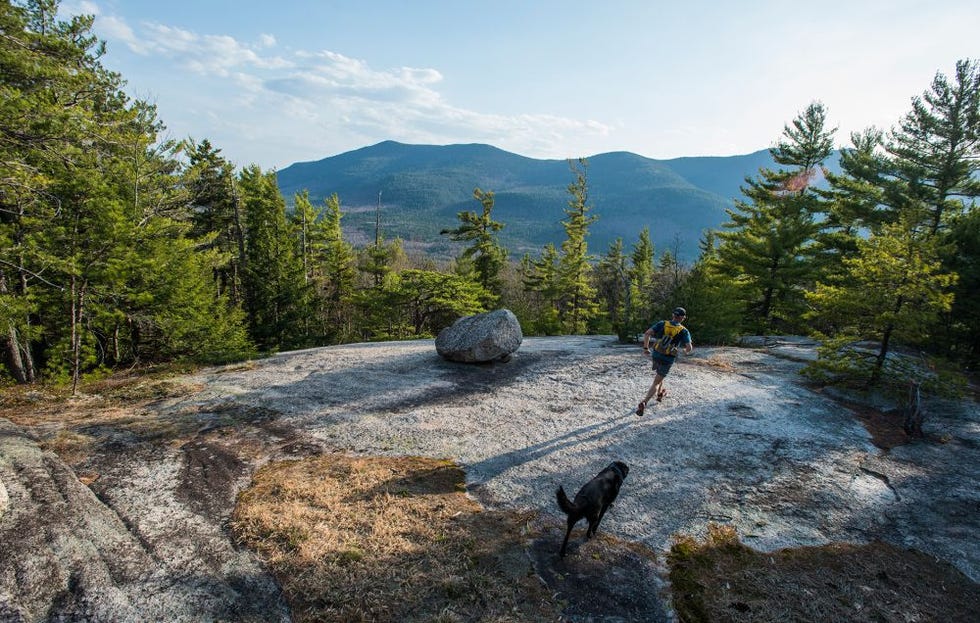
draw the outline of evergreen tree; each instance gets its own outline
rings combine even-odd
[[[610,246],[606,254],[598,264],[596,272],[597,289],[598,295],[603,304],[603,313],[606,323],[599,331],[603,333],[610,331],[616,334],[621,341],[627,341],[629,337],[629,318],[632,311],[632,285],[630,281],[627,263],[627,258],[624,253],[622,238],[617,238]]]
[[[114,128],[113,117],[119,111],[117,91],[120,78],[101,67],[98,60],[105,48],[90,33],[93,17],[80,16],[63,23],[56,19],[58,3],[48,0],[32,0],[19,5],[8,2],[0,3],[0,243],[0,298],[4,304],[0,317],[0,343],[9,372],[19,382],[32,382],[39,377],[35,350],[47,320],[57,327],[64,317],[41,317],[39,313],[60,300],[60,293],[67,289],[61,257],[64,251],[48,236],[47,225],[66,215],[55,190],[61,179],[81,169],[83,156],[103,147],[104,128]]]
[[[522,280],[525,290],[534,293],[540,298],[539,311],[535,316],[536,320],[532,324],[531,332],[547,335],[555,335],[561,332],[559,313],[559,298],[561,290],[561,285],[559,279],[559,255],[555,246],[549,242],[545,247],[540,258],[533,260],[526,254],[522,261]]]
[[[741,311],[734,285],[714,265],[718,260],[712,232],[707,232],[701,241],[699,259],[679,283],[674,293],[675,299],[687,309],[689,316],[685,323],[701,343],[726,344],[734,342],[742,324]]]
[[[310,202],[308,192],[296,193],[294,207],[290,220],[298,237],[298,252],[304,268],[305,280],[311,291],[312,301],[311,314],[305,321],[308,326],[307,332],[314,343],[337,343],[350,338],[354,332],[352,303],[356,278],[355,256],[352,246],[344,241],[341,223],[342,215],[339,198],[335,193],[327,198],[322,208],[317,208]]]
[[[246,246],[246,261],[244,277],[246,307],[251,337],[260,348],[266,350],[304,346],[306,337],[303,331],[303,320],[310,312],[310,290],[307,285],[301,259],[297,255],[292,228],[287,221],[285,203],[278,188],[274,171],[263,173],[257,165],[251,165],[239,174],[239,186],[242,198]]]
[[[853,138],[855,147],[842,153],[843,176],[829,176],[832,187],[828,225],[837,225],[837,239],[823,238],[824,247],[836,250],[826,265],[832,266],[834,256],[846,257],[861,240],[855,235],[860,230],[881,235],[889,224],[902,223],[909,229],[907,236],[913,242],[933,249],[942,261],[944,277],[954,278],[960,272],[960,284],[974,283],[968,251],[971,236],[955,229],[955,224],[969,223],[980,188],[980,67],[973,61],[959,61],[952,81],[938,72],[929,91],[913,100],[912,109],[885,141],[879,132],[872,130]],[[961,285],[955,292],[967,305],[955,302],[952,313],[945,313],[925,325],[923,340],[932,352],[965,353],[957,347],[961,339],[970,344],[972,332],[953,319],[970,317],[970,291]],[[838,283],[851,277],[844,273],[836,278],[825,274],[825,282]],[[845,230],[840,224],[849,217],[854,219],[857,230]],[[826,318],[817,314],[812,318],[824,331]]]
[[[634,301],[633,309],[629,316],[630,332],[640,333],[650,326],[654,317],[655,281],[655,268],[654,264],[655,248],[651,241],[649,227],[644,227],[640,232],[637,243],[633,246],[630,257],[631,263],[629,272],[631,284],[631,300]]]
[[[411,269],[398,273],[386,289],[387,313],[409,320],[411,333],[391,337],[433,337],[443,328],[450,325],[458,318],[485,311],[481,302],[486,296],[486,292],[480,284],[455,275],[437,272]]]
[[[242,268],[244,264],[245,246],[243,227],[238,198],[236,194],[234,168],[206,138],[199,143],[189,142],[187,146],[189,165],[183,175],[183,183],[189,195],[189,208],[193,225],[191,236],[199,240],[202,248],[216,251],[214,277],[216,293],[220,296],[227,296],[234,307],[242,304]]]
[[[943,266],[960,276],[954,291],[954,302],[950,314],[944,316],[944,329],[943,342],[947,356],[953,356],[965,362],[971,369],[975,369],[980,360],[980,210],[972,206],[969,212],[951,220],[949,233],[942,246],[944,257]]]
[[[352,306],[356,281],[356,260],[353,247],[343,239],[341,202],[338,196],[334,194],[326,199],[320,222],[323,242],[322,255],[318,254],[316,259],[321,266],[323,279],[321,294],[325,302],[325,311],[327,326],[326,336],[329,342],[337,343],[350,339],[354,331],[354,312]]]
[[[948,226],[950,220],[965,211],[968,202],[980,196],[980,67],[976,61],[962,60],[956,63],[955,74],[952,81],[940,72],[936,74],[930,90],[913,99],[912,109],[901,121],[897,130],[892,133],[887,149],[891,156],[892,166],[890,172],[899,183],[893,186],[892,196],[886,198],[886,203],[904,212],[914,211],[921,225],[929,235],[936,235]]]
[[[814,217],[823,208],[820,199],[810,186],[816,168],[830,153],[832,130],[825,130],[825,112],[821,103],[815,101],[791,125],[784,128],[784,138],[770,151],[778,163],[792,168],[775,171],[763,168],[757,178],[748,180],[742,191],[746,199],[737,201],[734,209],[728,210],[730,220],[719,233],[718,268],[738,285],[748,327],[755,330],[801,330],[798,320],[804,307],[803,293],[815,278],[815,264],[811,261],[815,236],[819,228]]]
[[[36,348],[49,379],[70,378],[75,389],[84,371],[198,353],[199,340],[190,339],[195,329],[207,337],[210,350],[227,353],[247,350],[236,318],[213,308],[214,296],[200,297],[196,283],[211,261],[187,242],[186,198],[175,178],[180,165],[175,156],[177,144],[156,140],[162,125],[153,106],[129,100],[121,90],[122,78],[100,66],[104,45],[91,35],[92,17],[82,16],[58,22],[56,1],[31,1],[20,7],[0,3],[0,62],[3,66],[0,114],[0,237],[11,242],[0,250],[0,294],[11,302],[2,319],[14,329],[3,333],[8,364],[17,380],[32,381]],[[22,342],[25,336],[34,342],[28,347]]]
[[[952,303],[951,288],[956,280],[956,276],[943,271],[934,238],[924,238],[917,231],[914,221],[907,219],[897,223],[886,225],[868,239],[859,241],[857,257],[843,259],[847,278],[836,284],[819,284],[807,297],[813,308],[806,316],[818,317],[823,325],[832,327],[832,333],[823,336],[826,342],[818,366],[839,371],[846,371],[849,377],[865,379],[868,385],[877,385],[882,379],[886,359],[893,342],[909,344],[921,344],[928,339],[938,313],[948,311]],[[879,345],[876,353],[865,354],[861,349],[842,349],[843,345],[862,340],[872,340]]]
[[[568,186],[568,192],[571,197],[565,210],[566,219],[561,222],[567,235],[562,244],[558,267],[558,282],[559,292],[558,307],[559,319],[564,333],[577,334],[588,332],[590,324],[599,314],[599,307],[596,300],[596,292],[591,281],[592,266],[587,244],[588,227],[599,218],[589,214],[591,207],[588,203],[587,165],[586,159],[579,159],[577,163],[569,162],[576,181]]]
[[[890,220],[890,216],[882,207],[884,192],[882,186],[882,176],[888,165],[882,151],[883,133],[874,128],[851,134],[852,145],[840,151],[841,174],[825,173],[830,189],[817,191],[824,202],[825,209],[824,218],[817,236],[818,246],[817,251],[818,273],[824,281],[842,278],[842,259],[856,256],[861,233],[874,230]]]
[[[462,260],[472,261],[479,282],[485,290],[492,295],[485,303],[492,304],[500,297],[502,285],[499,274],[506,260],[506,251],[497,241],[496,233],[503,228],[503,224],[492,220],[491,214],[494,206],[494,192],[474,188],[473,197],[482,204],[482,214],[466,211],[456,214],[461,224],[455,229],[445,229],[440,232],[441,235],[449,235],[452,240],[473,243],[462,252]]]

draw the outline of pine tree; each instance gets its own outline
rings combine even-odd
[[[588,203],[587,165],[586,159],[579,159],[577,163],[569,162],[576,180],[567,187],[570,198],[565,212],[566,218],[562,222],[567,238],[562,242],[558,268],[558,285],[559,289],[558,312],[563,332],[573,334],[587,333],[590,324],[599,314],[599,307],[596,300],[596,292],[591,281],[592,266],[587,244],[588,227],[599,218],[589,214],[591,207]]]
[[[226,295],[233,306],[240,306],[242,302],[242,268],[244,264],[245,241],[238,198],[236,194],[234,168],[208,140],[204,139],[199,143],[189,142],[186,148],[190,164],[183,174],[183,184],[187,190],[193,228],[190,235],[198,240],[202,248],[216,250],[216,261],[213,275],[217,296]]]
[[[0,293],[5,309],[0,315],[0,342],[8,368],[17,381],[32,382],[38,378],[36,340],[47,320],[57,327],[63,318],[42,317],[40,313],[59,301],[68,287],[62,259],[64,251],[47,233],[48,225],[67,215],[56,190],[59,182],[91,161],[80,157],[103,147],[103,127],[114,128],[113,118],[120,109],[117,93],[119,78],[98,64],[105,47],[90,34],[93,18],[82,16],[63,22],[57,20],[57,1],[31,0],[17,6],[10,2],[0,3],[0,145],[0,249]],[[57,334],[49,336],[49,341],[58,341]],[[75,316],[67,323],[75,328]]]
[[[317,261],[322,265],[323,281],[321,293],[324,299],[327,325],[327,339],[331,342],[340,342],[353,336],[354,324],[352,305],[356,280],[356,257],[352,246],[344,240],[341,221],[342,213],[340,199],[334,194],[327,198],[320,222],[323,242],[322,255],[317,255]]]
[[[532,328],[532,332],[548,335],[555,335],[561,332],[559,313],[559,298],[561,290],[561,285],[559,281],[559,255],[555,246],[550,243],[545,246],[541,255],[537,260],[533,260],[526,254],[522,260],[522,282],[526,291],[535,293],[540,299],[538,309]]]
[[[301,260],[296,251],[294,234],[287,221],[285,203],[279,191],[274,172],[262,172],[258,166],[253,165],[244,169],[239,176],[239,186],[242,197],[246,240],[245,297],[251,337],[260,348],[267,350],[296,347],[306,345],[302,321],[309,313],[309,292]]]
[[[762,169],[756,179],[747,179],[742,191],[746,199],[737,201],[735,208],[728,210],[730,220],[718,234],[720,240],[717,268],[734,280],[740,289],[748,327],[757,330],[800,330],[798,319],[803,309],[803,294],[815,278],[815,265],[811,260],[818,227],[814,216],[824,207],[810,185],[816,169],[830,153],[832,130],[825,130],[825,112],[821,103],[815,101],[791,125],[784,128],[784,137],[771,152],[778,163],[793,168],[776,170]]]
[[[617,335],[621,341],[627,341],[629,333],[629,320],[632,310],[632,292],[627,263],[627,258],[624,253],[622,238],[617,238],[610,246],[607,252],[600,261],[596,270],[597,293],[603,304],[603,315],[607,324],[603,326],[600,332],[605,333],[607,328]]]
[[[957,61],[953,80],[938,72],[929,90],[912,100],[912,109],[901,121],[897,130],[893,131],[887,147],[892,163],[890,172],[898,182],[886,203],[901,211],[916,211],[918,220],[929,234],[934,236],[947,227],[950,219],[964,212],[968,202],[980,196],[980,85],[980,63],[968,60]]]
[[[928,339],[930,328],[938,313],[949,310],[953,299],[951,288],[957,280],[955,276],[943,270],[934,239],[921,237],[913,220],[906,219],[897,223],[885,225],[868,239],[859,241],[857,257],[843,259],[847,278],[836,284],[819,284],[807,297],[813,308],[806,316],[819,318],[822,324],[833,328],[833,333],[823,336],[827,343],[822,351],[821,366],[846,371],[849,376],[865,379],[868,385],[876,385],[882,380],[886,359],[893,342],[916,344]],[[859,349],[842,349],[842,345],[870,339],[879,345],[877,352],[866,355]]]
[[[502,287],[499,274],[506,261],[506,250],[498,243],[496,233],[502,229],[504,225],[493,220],[491,215],[494,204],[494,192],[474,188],[473,197],[482,204],[482,214],[466,211],[456,214],[461,224],[455,229],[443,229],[440,235],[449,235],[452,240],[460,242],[468,242],[473,243],[463,251],[461,257],[465,261],[472,261],[478,282],[491,296],[485,303],[489,305],[499,299]]]
[[[629,321],[632,332],[640,333],[650,326],[654,317],[655,281],[655,248],[650,238],[650,232],[648,227],[644,227],[640,232],[637,243],[633,246],[630,257],[631,265],[629,270],[631,285],[631,298],[634,302],[634,308],[630,315]]]
[[[946,268],[959,276],[954,292],[954,303],[950,313],[945,316],[943,341],[947,355],[959,358],[974,370],[980,361],[980,210],[973,206],[969,212],[951,220],[948,237],[943,240],[943,263]]]
[[[843,175],[829,177],[832,188],[828,195],[831,208],[822,241],[824,249],[830,249],[825,265],[833,268],[836,258],[853,256],[861,231],[882,234],[887,226],[902,222],[909,230],[907,236],[917,244],[934,248],[943,262],[943,276],[953,278],[962,271],[960,284],[972,283],[971,264],[960,260],[970,254],[958,248],[963,243],[968,248],[971,237],[953,229],[956,224],[969,223],[980,188],[980,68],[973,61],[959,61],[952,80],[938,72],[929,90],[913,100],[912,109],[886,139],[874,129],[853,137],[854,148],[842,152]],[[933,352],[955,352],[960,341],[972,342],[972,332],[954,319],[970,317],[972,309],[970,291],[960,286],[952,309],[925,325],[924,340]],[[840,283],[852,277],[846,274],[831,275],[827,270],[823,279],[825,283]],[[811,319],[826,331],[825,318],[818,315]],[[855,226],[845,230],[843,222],[852,218]]]
[[[408,334],[390,336],[399,338],[412,337],[431,337],[460,317],[486,311],[481,302],[487,294],[480,284],[459,276],[432,271],[410,269],[398,273],[385,289],[386,308],[389,314],[398,318],[408,319],[412,332]]]
[[[723,275],[714,265],[719,261],[714,244],[714,235],[707,231],[700,243],[700,251],[699,258],[678,285],[674,295],[676,300],[684,305],[689,315],[685,325],[689,327],[700,343],[723,344],[732,343],[740,331],[742,324],[741,307],[738,303],[737,293],[731,280]]]
[[[851,134],[851,146],[844,148],[840,151],[841,174],[825,172],[830,189],[817,191],[825,206],[824,218],[817,236],[818,244],[816,257],[819,264],[818,272],[822,280],[827,281],[842,277],[842,259],[856,256],[861,233],[876,229],[891,219],[889,213],[882,208],[884,193],[882,186],[882,176],[888,165],[882,151],[884,133],[874,128]]]

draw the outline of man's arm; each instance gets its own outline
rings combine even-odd
[[[644,353],[649,351],[649,345],[650,339],[652,335],[652,328],[649,328],[644,332],[643,349]]]

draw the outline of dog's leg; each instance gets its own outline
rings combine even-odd
[[[565,556],[567,544],[572,530],[575,522],[569,516],[567,523],[567,528],[563,543],[560,550],[560,558]]]
[[[596,513],[592,513],[587,517],[589,525],[586,535],[587,540],[588,539],[595,535],[595,532],[601,519],[601,512]]]
[[[607,504],[602,507],[597,520],[595,524],[595,529],[597,529],[605,514],[608,509],[612,504]],[[593,530],[593,534],[596,532]]]

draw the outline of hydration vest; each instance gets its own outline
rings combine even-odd
[[[676,356],[677,354],[681,333],[686,329],[682,324],[674,325],[669,321],[664,322],[663,336],[658,339],[653,345],[653,349],[659,353],[670,356]]]

